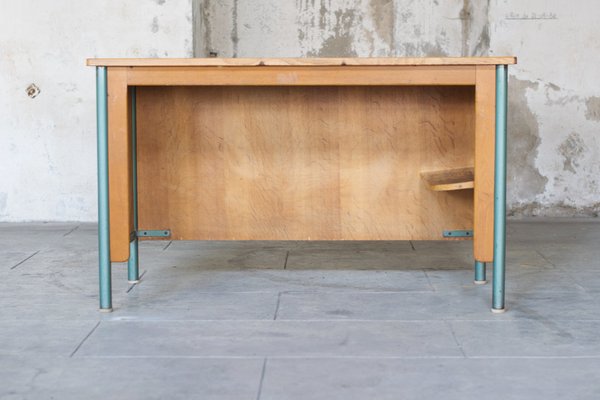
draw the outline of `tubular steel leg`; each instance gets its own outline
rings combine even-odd
[[[474,271],[475,269],[474,283],[477,284],[484,284],[487,282],[486,277],[486,264],[485,262],[481,262],[476,260],[475,262],[475,266]]]
[[[496,67],[496,125],[495,148],[495,187],[494,210],[494,248],[493,289],[492,312],[500,313],[505,311],[505,265],[506,243],[506,178],[507,138],[507,65],[500,65]]]
[[[98,175],[98,233],[99,255],[99,293],[100,311],[107,312],[112,311],[111,274],[110,247],[109,202],[108,165],[108,124],[107,101],[107,72],[106,67],[97,67],[96,72],[97,129]]]
[[[131,142],[132,148],[132,187],[133,191],[132,195],[133,203],[133,222],[135,233],[138,229],[138,215],[137,192],[137,137],[136,114],[136,87],[131,87],[131,118],[132,124],[131,128],[132,132]],[[139,282],[138,240],[137,236],[130,242],[130,256],[128,262],[128,283],[135,283]]]

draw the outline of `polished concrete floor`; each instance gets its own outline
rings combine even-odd
[[[125,264],[113,265],[114,313],[102,314],[97,311],[97,241],[95,224],[0,224],[0,399],[403,399],[600,399],[600,223],[595,220],[531,220],[510,222],[507,274],[507,314],[491,314],[491,285],[472,285],[471,242],[144,242],[141,246],[142,283],[127,285]]]

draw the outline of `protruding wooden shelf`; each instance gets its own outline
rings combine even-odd
[[[431,190],[436,191],[448,191],[470,189],[474,188],[474,167],[466,167],[464,168],[460,168],[426,172],[422,172],[421,176]]]

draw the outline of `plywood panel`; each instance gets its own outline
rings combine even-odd
[[[424,180],[430,189],[436,191],[449,191],[458,190],[473,189],[474,185],[474,167],[466,167],[464,168],[457,168],[435,171],[422,172],[421,175]]]
[[[127,74],[126,68],[108,68],[108,139],[109,161],[109,186],[110,240],[111,261],[120,262],[129,259],[129,238],[133,229],[131,157],[131,135],[130,102],[126,78]]]
[[[190,67],[171,66],[167,67],[149,66],[141,66],[128,69],[128,84],[139,86],[207,86],[211,85],[222,86],[246,85],[251,86],[305,86],[364,85],[368,86],[389,85],[475,85],[475,66],[449,65],[451,66],[423,66],[280,66],[258,67],[239,66],[229,67]]]
[[[494,206],[494,174],[495,150],[495,66],[477,66],[476,100],[476,133],[475,137],[476,145],[474,201],[478,211],[474,216],[474,253],[475,259],[484,262],[493,262]]]
[[[473,195],[469,191],[440,193],[430,191],[420,177],[420,171],[462,167],[473,164],[474,144],[474,90],[469,87],[177,87],[168,88],[147,87],[138,89],[139,217],[140,229],[171,229],[173,239],[199,240],[212,239],[376,240],[441,239],[443,229],[472,229]]]

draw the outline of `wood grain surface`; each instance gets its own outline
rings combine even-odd
[[[475,163],[475,184],[474,197],[475,207],[477,211],[474,216],[474,256],[476,260],[484,262],[493,262],[494,208],[494,174],[495,152],[495,84],[496,72],[494,66],[479,66],[477,70],[476,97],[476,129],[475,144],[476,148]]]
[[[474,167],[465,167],[463,168],[457,168],[433,171],[422,172],[421,175],[431,190],[438,191],[449,191],[458,190],[473,189],[474,185]]]
[[[443,229],[473,229],[473,191],[433,192],[420,177],[420,171],[465,167],[474,163],[475,128],[474,87],[138,87],[139,229],[171,229],[173,239],[196,240],[292,239],[297,240],[374,240],[441,239]]]
[[[130,111],[131,103],[128,93],[126,68],[108,68],[108,135],[109,165],[109,199],[110,229],[110,242],[111,260],[117,262],[126,261],[129,257],[129,242],[130,234],[133,230],[132,176],[131,171],[131,124]]]
[[[417,58],[403,57],[357,58],[91,58],[86,61],[87,66],[329,66],[362,65],[374,65],[378,66],[387,65],[507,65],[516,63],[516,57],[509,56],[501,57],[421,57]]]
[[[475,85],[475,66],[464,66],[456,65],[444,66],[426,65],[422,66],[295,66],[283,67],[279,66],[259,67],[238,66],[226,68],[220,67],[172,67],[144,66],[128,68],[128,84],[138,86],[300,86],[334,86],[363,85],[367,86],[388,85]]]

